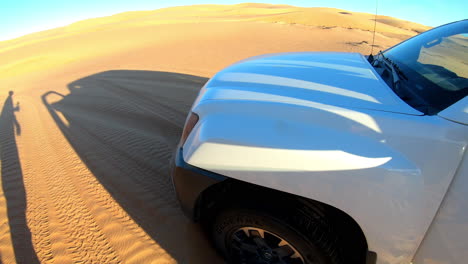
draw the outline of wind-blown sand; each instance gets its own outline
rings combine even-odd
[[[168,170],[169,159],[180,135],[186,114],[198,91],[215,72],[236,61],[258,54],[292,51],[351,51],[369,54],[372,37],[373,15],[323,8],[303,8],[257,4],[244,4],[232,6],[199,6],[171,8],[152,11],[131,12],[79,22],[66,27],[33,34],[13,40],[0,42],[0,99],[3,103],[0,118],[1,189],[0,194],[0,251],[1,263],[151,263],[222,263],[198,227],[185,218],[178,207]],[[375,53],[429,28],[418,24],[387,17],[378,17]]]

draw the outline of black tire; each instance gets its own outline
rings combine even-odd
[[[230,263],[236,264],[239,263],[251,264],[255,263],[308,264],[340,264],[335,237],[328,232],[328,227],[319,219],[307,216],[307,224],[301,223],[304,219],[300,220],[303,215],[299,211],[298,213],[301,217],[294,216],[287,219],[282,219],[266,213],[261,213],[251,210],[238,209],[225,211],[217,216],[213,224],[212,235],[215,246],[226,259]],[[290,257],[286,256],[279,261],[279,251],[277,245],[278,239],[282,239],[282,246],[287,241]],[[260,233],[254,229],[265,230],[264,241],[260,250],[258,238],[252,238]],[[251,245],[257,246],[255,254]],[[247,248],[248,250],[239,250],[239,248]],[[283,250],[280,255],[285,255]],[[245,234],[239,233],[242,230]],[[272,257],[270,253],[274,253]]]

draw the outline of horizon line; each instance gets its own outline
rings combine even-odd
[[[42,29],[35,31],[31,31],[17,36],[9,37],[5,39],[0,38],[0,44],[4,44],[2,43],[12,41],[28,36],[48,31],[62,28],[70,26],[76,23],[88,20],[101,18],[110,17],[121,14],[131,12],[135,12],[154,11],[164,9],[180,7],[205,6],[231,6],[251,4],[259,4],[277,6],[287,6],[299,8],[326,8],[342,10],[357,13],[370,14],[374,14],[372,13],[362,12],[333,7],[313,6],[299,6],[284,4],[273,4],[254,2],[241,2],[243,3],[231,4],[202,4],[186,5],[182,5],[168,6],[155,9],[146,9],[130,10],[113,13],[106,15],[89,17],[83,18],[79,18],[76,20],[66,22],[58,24],[54,26],[46,27]],[[379,14],[376,16],[383,16],[392,18],[413,23],[418,24],[425,26],[432,27],[424,24],[391,16]]]

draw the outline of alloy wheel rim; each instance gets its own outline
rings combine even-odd
[[[305,264],[304,258],[298,250],[288,241],[275,233],[260,228],[252,227],[241,227],[232,233],[231,238],[231,253],[237,258],[240,263],[247,264],[254,264],[258,263],[263,264]]]

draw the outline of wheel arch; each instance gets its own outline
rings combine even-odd
[[[195,210],[195,219],[200,222],[206,228],[210,227],[217,214],[228,208],[243,208],[257,210],[264,210],[275,214],[279,211],[285,213],[292,207],[302,210],[307,214],[316,214],[329,222],[338,236],[341,244],[345,245],[343,255],[348,260],[353,260],[352,263],[376,263],[376,254],[369,251],[366,237],[361,227],[350,215],[336,207],[318,201],[284,192],[245,182],[230,178],[210,186],[202,192],[200,194],[196,201]]]

